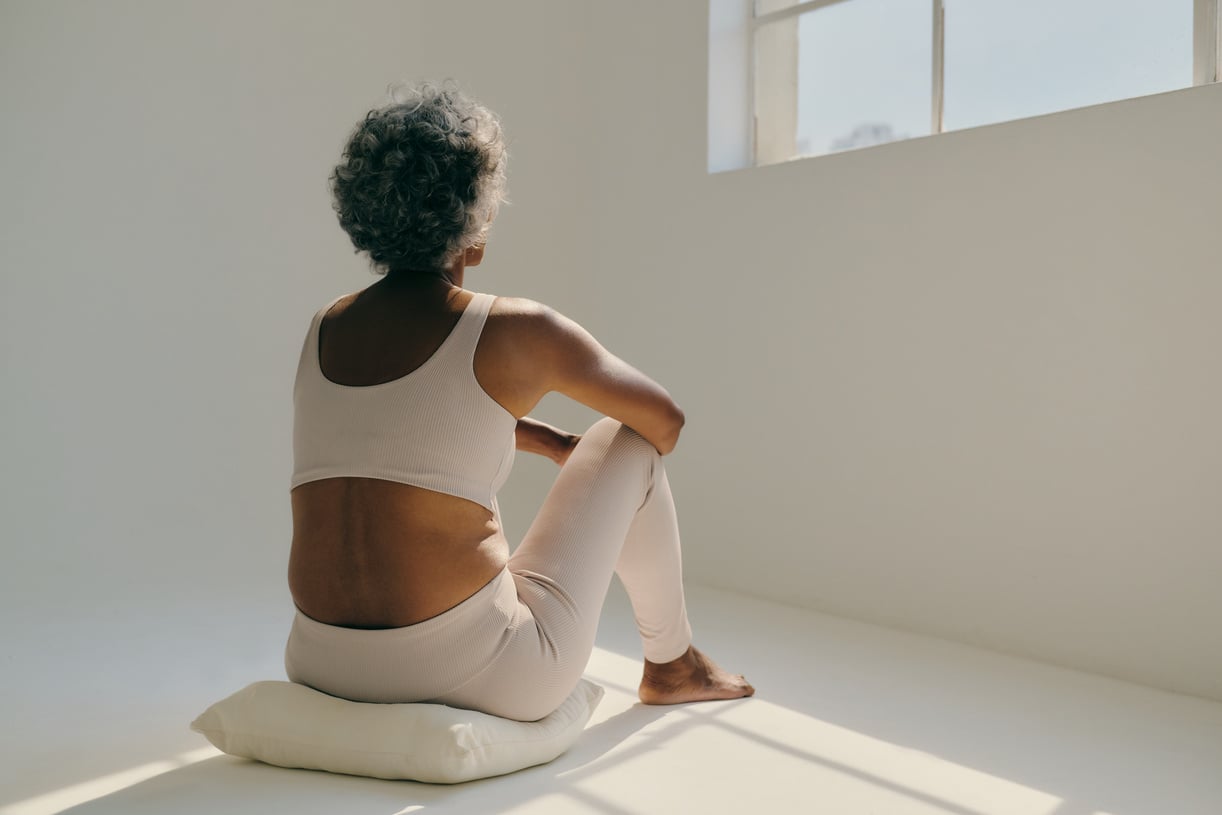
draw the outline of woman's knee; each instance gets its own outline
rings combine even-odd
[[[592,424],[583,435],[583,439],[588,438],[605,438],[609,439],[615,436],[624,425],[620,422],[610,417],[603,417]]]
[[[637,454],[647,458],[660,458],[660,455],[654,446],[638,433],[621,422],[609,417],[604,417],[593,424],[587,431],[583,439],[589,438],[593,441],[601,441],[609,449],[615,448],[631,453]]]

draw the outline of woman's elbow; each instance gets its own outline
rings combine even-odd
[[[677,404],[673,404],[668,419],[666,431],[661,438],[657,448],[660,454],[667,455],[675,449],[682,429],[685,423],[685,414]]]

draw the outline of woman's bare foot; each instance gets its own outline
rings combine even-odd
[[[691,647],[678,659],[665,663],[654,663],[646,660],[644,671],[638,694],[642,703],[659,705],[712,700],[732,699],[754,695],[754,688],[740,675],[733,675],[723,670],[695,647]]]

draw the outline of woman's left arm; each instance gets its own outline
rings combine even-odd
[[[562,466],[581,437],[528,417],[518,419],[515,431],[516,448],[520,450],[545,456]]]

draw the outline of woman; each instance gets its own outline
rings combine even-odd
[[[465,269],[478,265],[504,188],[505,150],[497,118],[450,86],[394,91],[390,105],[371,111],[356,128],[331,179],[340,224],[385,277],[361,291],[338,298],[316,313],[305,340],[294,389],[293,536],[288,578],[297,611],[284,656],[289,679],[344,698],[373,702],[433,701],[521,720],[536,720],[555,710],[575,687],[592,651],[599,613],[613,572],[619,573],[631,600],[647,658],[638,696],[651,705],[752,695],[745,679],[724,672],[692,646],[682,590],[678,527],[661,456],[674,449],[685,416],[663,388],[607,351],[576,323],[537,303],[464,290]],[[515,448],[548,456],[563,467],[540,512],[513,556],[503,533],[495,494],[509,474]],[[555,390],[607,415],[580,438],[526,417],[542,397]]]

